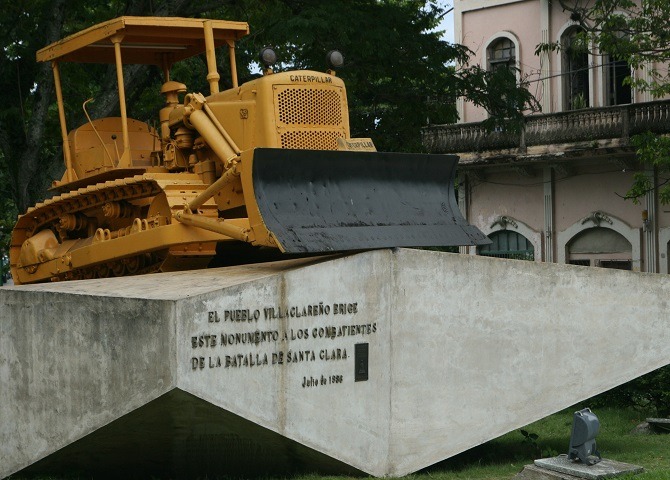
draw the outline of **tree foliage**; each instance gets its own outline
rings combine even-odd
[[[60,133],[50,64],[36,64],[35,52],[52,42],[102,21],[124,15],[204,17],[248,21],[252,33],[237,44],[237,61],[240,81],[246,81],[258,74],[255,59],[261,47],[275,46],[281,58],[280,70],[298,68],[325,70],[325,53],[336,47],[345,54],[346,64],[338,73],[347,84],[352,136],[371,136],[381,151],[417,151],[421,149],[420,128],[427,123],[449,123],[457,120],[455,98],[463,96],[488,109],[495,124],[521,118],[523,110],[534,107],[534,98],[513,77],[493,78],[490,72],[466,65],[472,54],[465,46],[447,44],[436,29],[443,11],[435,2],[422,0],[333,0],[326,2],[299,0],[88,0],[24,0],[8,5],[0,19],[0,95],[3,107],[0,113],[0,153],[3,160],[0,193],[21,212],[44,196],[51,181],[62,174],[63,166]],[[88,107],[93,119],[118,114],[115,72],[111,66],[63,64],[61,68],[67,121],[70,129],[85,123],[81,104],[89,98],[95,99]],[[159,94],[161,74],[154,66],[126,65],[124,73],[129,116],[154,123],[163,100]],[[207,91],[205,56],[200,56],[174,66],[172,79],[185,83],[191,91]],[[220,68],[222,89],[232,84],[227,68]],[[227,50],[220,51],[219,65],[226,65]]]
[[[7,176],[7,169],[4,156],[0,150],[0,286],[4,283],[5,277],[9,271],[8,257],[11,236],[11,232],[17,213],[11,198],[11,193],[8,189],[9,183],[6,178]]]
[[[620,386],[594,397],[591,403],[594,407],[603,406],[629,408],[636,408],[656,417],[665,418],[670,418],[670,366],[666,366],[649,373]]]
[[[560,5],[570,14],[570,18],[579,23],[583,30],[577,38],[577,44],[584,50],[594,47],[602,55],[606,55],[617,60],[624,60],[636,73],[624,81],[639,91],[645,91],[658,98],[670,95],[670,32],[667,27],[670,16],[670,3],[666,0],[559,0]],[[636,148],[638,159],[645,166],[667,174],[670,169],[670,141],[665,137],[649,133],[631,137],[631,144]],[[624,197],[638,203],[640,199],[656,188],[650,176],[644,173],[636,173],[631,187]],[[660,201],[665,204],[670,203],[670,184],[667,180],[660,183],[658,194]],[[537,51],[548,50],[559,50],[563,47],[559,43],[539,45]]]

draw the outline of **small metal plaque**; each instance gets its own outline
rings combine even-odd
[[[368,381],[368,367],[369,347],[369,343],[362,343],[360,344],[355,344],[355,349],[354,353],[355,361],[355,382],[364,381]]]

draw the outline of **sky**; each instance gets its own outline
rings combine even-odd
[[[451,43],[455,42],[454,41],[454,17],[453,11],[444,16],[440,25],[439,29],[444,31],[443,39]],[[443,8],[449,10],[453,5],[453,0],[437,0],[437,4]]]

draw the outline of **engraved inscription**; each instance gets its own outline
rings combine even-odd
[[[304,388],[308,388],[312,387],[323,386],[333,384],[338,384],[343,382],[343,375],[331,375],[327,376],[321,375],[320,378],[314,377],[313,376],[307,377],[303,377],[302,386]]]
[[[315,365],[318,370],[323,369],[323,373],[316,375],[307,373],[301,377],[300,387],[307,389],[345,383],[347,376],[343,373],[351,368],[355,371],[355,381],[362,380],[360,344],[350,340],[376,335],[378,328],[377,322],[360,322],[359,302],[340,302],[330,303],[318,302],[309,304],[284,307],[274,306],[265,306],[261,308],[229,308],[207,312],[206,320],[207,330],[190,336],[189,341],[191,348],[190,366],[192,371],[206,371],[266,368],[297,368],[301,365]],[[364,376],[367,381],[367,350],[364,361],[365,372]],[[310,372],[315,367],[307,367]]]

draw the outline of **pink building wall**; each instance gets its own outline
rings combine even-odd
[[[621,198],[631,186],[634,177],[629,164],[633,159],[633,151],[625,146],[602,149],[591,145],[584,142],[581,155],[567,154],[563,158],[561,148],[574,149],[566,144],[547,147],[547,157],[520,154],[506,161],[498,159],[496,166],[471,160],[461,169],[460,203],[469,221],[487,234],[493,234],[502,230],[512,230],[526,237],[534,247],[536,261],[566,262],[580,259],[585,255],[570,249],[571,242],[589,229],[603,228],[615,231],[631,244],[631,252],[613,252],[609,260],[631,260],[633,270],[670,272],[670,206],[661,205],[653,191],[638,203]],[[487,47],[500,37],[511,39],[515,46],[515,61],[521,77],[530,84],[530,89],[542,106],[542,113],[557,113],[567,110],[567,91],[564,87],[565,69],[563,54],[555,52],[535,55],[536,46],[543,42],[558,42],[575,25],[557,2],[548,0],[454,0],[455,14],[455,41],[465,45],[475,52],[472,61],[487,69]],[[608,107],[605,57],[593,48],[587,59],[589,107]],[[458,105],[462,123],[479,122],[487,118],[487,112],[461,100]],[[648,93],[631,91],[632,104],[655,100]],[[649,224],[643,221],[643,211],[647,211],[652,220]],[[500,224],[501,216],[506,217],[507,226]],[[595,211],[601,220],[593,220]],[[469,253],[476,253],[476,249],[470,248]]]
[[[502,155],[494,165],[484,161],[470,160],[462,167],[459,202],[469,221],[490,236],[505,230],[524,236],[533,246],[536,261],[569,262],[589,258],[590,266],[605,265],[601,261],[630,261],[632,270],[670,272],[670,206],[661,205],[653,191],[637,204],[623,198],[633,181],[634,152],[623,143],[603,148],[595,142],[578,145],[549,145],[544,155],[528,155],[524,150],[509,158],[503,152],[473,155]],[[575,24],[554,0],[454,0],[455,41],[469,47],[475,54],[472,60],[484,68],[488,67],[487,48],[499,38],[510,39],[515,47],[515,63],[523,80],[529,82],[530,89],[542,106],[542,113],[559,113],[570,109],[568,95],[574,100],[577,89],[570,92],[565,86],[567,63],[562,53],[552,52],[535,55],[537,45],[544,42],[560,42]],[[588,107],[609,107],[606,58],[593,49],[587,59],[585,68],[588,73]],[[571,249],[572,242],[603,229],[613,230],[630,244],[630,250],[590,250]],[[461,100],[458,105],[462,123],[480,122],[488,117],[486,111]],[[648,93],[631,91],[631,103],[655,101]],[[643,211],[648,212],[651,223],[643,222]]]
[[[628,172],[624,173],[614,165],[605,163],[604,165],[588,166],[581,168],[568,177],[557,176],[554,186],[554,193],[556,200],[554,218],[556,231],[563,231],[572,225],[576,219],[582,219],[594,211],[615,212],[619,219],[631,225],[640,224],[644,206],[624,199],[617,195],[625,195],[633,181],[633,174]]]
[[[541,231],[543,227],[544,210],[542,204],[543,191],[542,176],[524,177],[512,172],[503,170],[496,172],[488,172],[484,180],[470,182],[470,192],[471,205],[469,216],[471,222],[475,222],[479,225],[491,225],[500,215],[509,216],[522,220],[535,230]],[[510,191],[514,196],[514,202],[500,201],[509,197]]]
[[[487,67],[486,49],[493,40],[505,35],[514,39],[517,58],[517,67],[525,74],[529,74],[539,78],[539,57],[534,55],[535,45],[540,44],[540,32],[537,27],[539,19],[539,0],[528,0],[500,6],[494,9],[484,9],[469,11],[462,16],[462,38],[460,42],[470,48],[475,54],[472,61],[478,63],[483,69]],[[466,102],[462,122],[477,122],[487,119],[486,111]]]
[[[536,47],[542,42],[558,42],[565,31],[576,25],[562,9],[559,3],[545,0],[455,0],[455,40],[476,52],[472,60],[484,68],[487,68],[486,48],[498,35],[516,39],[517,66],[520,70],[520,76],[530,82],[529,89],[541,103],[543,113],[556,113],[564,110],[562,67],[562,53],[552,52],[543,56],[535,55]],[[594,48],[589,56],[589,106],[594,107],[606,106],[605,89],[607,74],[603,66],[605,58]],[[460,105],[461,113],[461,122],[479,122],[487,117],[487,111],[463,101]],[[653,100],[648,93],[632,91],[633,103]],[[643,75],[643,72],[633,72],[634,75]]]

